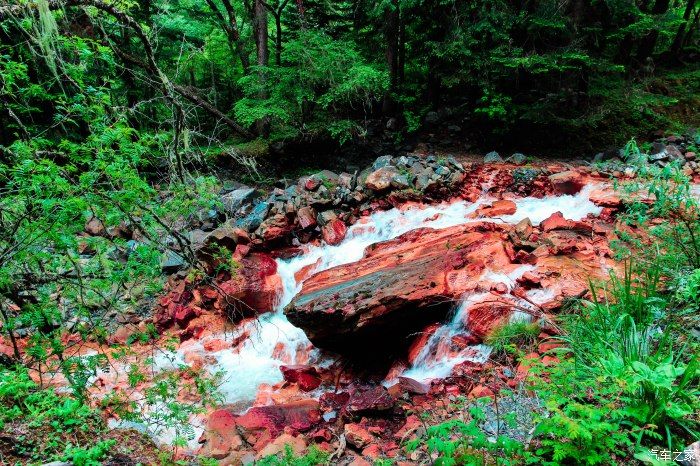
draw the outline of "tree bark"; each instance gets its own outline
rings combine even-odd
[[[261,68],[259,71],[259,78],[262,88],[264,88],[266,77],[265,72],[262,68],[268,66],[269,62],[269,42],[267,9],[263,0],[255,0],[254,7],[254,19],[257,54],[257,65]],[[263,118],[256,123],[258,134],[267,137],[269,133],[269,123],[267,119]],[[260,95],[261,100],[268,97],[264,89]]]
[[[671,49],[672,54],[677,54],[681,52],[683,48],[684,44],[684,40],[686,36],[686,29],[693,26],[690,22],[691,17],[695,4],[695,0],[687,0],[687,4],[684,13],[683,18],[684,22],[679,26],[674,39]]]
[[[386,46],[385,56],[389,72],[389,88],[384,97],[383,104],[383,112],[385,116],[393,114],[395,110],[395,103],[393,97],[394,92],[396,91],[398,75],[398,47],[399,25],[399,9],[397,0],[393,0],[391,8],[387,13],[384,31]]]
[[[240,36],[235,10],[230,0],[221,0],[226,12],[226,18],[216,5],[213,0],[205,0],[209,7],[216,16],[221,27],[226,35],[230,50],[237,55],[240,61],[244,74],[248,74],[250,66],[250,61],[242,40]]]

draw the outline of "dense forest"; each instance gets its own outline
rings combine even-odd
[[[698,452],[700,240],[698,194],[700,127],[700,3],[696,0],[379,0],[0,0],[0,464],[299,464],[432,464],[665,464],[658,451]],[[368,334],[354,333],[365,321],[330,321],[327,327],[346,334],[325,336],[323,316],[306,317],[303,301],[283,301],[289,276],[299,292],[307,279],[321,288],[339,285],[322,273],[332,267],[348,277],[360,272],[324,255],[341,254],[325,247],[368,236],[364,261],[407,233],[380,214],[435,205],[434,217],[452,215],[440,205],[458,198],[472,203],[460,219],[511,218],[477,230],[484,258],[453,257],[471,250],[460,233],[441,244],[439,264],[466,270],[508,256],[499,282],[485,292],[513,297],[510,310],[537,307],[536,323],[501,322],[478,337],[472,327],[468,346],[492,347],[484,372],[459,383],[443,374],[430,388],[405,376],[412,367],[403,342],[456,312],[445,308],[429,319],[397,318]],[[311,356],[274,357],[287,385],[347,386],[351,397],[384,387],[401,359],[401,395],[391,391],[391,411],[378,401],[352,414],[352,402],[330,408],[305,430],[304,448],[297,448],[291,417],[266,443],[242,433],[242,417],[274,405],[277,379],[259,381],[243,415],[237,398],[221,393],[222,374],[206,371],[207,358],[165,370],[162,354],[173,355],[215,326],[235,325],[235,350],[254,332],[245,323],[263,311],[292,320],[278,325],[308,345]],[[496,433],[484,434],[484,422],[495,410],[465,401],[516,388],[540,396],[535,404],[503,395],[541,422],[524,435],[501,435],[499,407],[495,403]],[[235,406],[238,430],[223,448],[211,438],[217,406]],[[338,293],[320,304],[336,310],[404,287],[376,282],[371,290],[353,290],[351,302]],[[380,378],[348,352],[348,340],[387,366]],[[589,273],[575,292],[548,281],[579,267]],[[542,306],[517,290],[548,292],[547,285],[562,295],[556,306]],[[411,300],[385,298],[365,305],[373,319],[393,307]],[[341,353],[338,374],[313,358],[320,349]],[[541,364],[526,361],[544,345],[568,350]],[[356,343],[385,339],[395,348],[380,357]],[[538,279],[507,268],[513,265],[550,268]],[[463,291],[440,294],[441,301],[471,305]],[[605,274],[594,272],[590,253],[611,264]],[[488,250],[498,228],[508,246]],[[319,254],[290,272],[295,256]],[[364,222],[378,222],[370,233],[352,229]],[[356,422],[327,421],[330,410]],[[106,377],[123,369],[124,378],[110,385]],[[428,248],[397,252],[400,261]],[[427,213],[412,228],[432,227]],[[579,265],[552,266],[565,255]],[[452,346],[467,338],[451,329]],[[530,365],[537,381],[523,386]],[[491,166],[471,163],[486,153]],[[533,217],[515,219],[516,206]],[[262,403],[264,383],[275,388]],[[213,325],[206,315],[225,316]],[[384,449],[366,452],[375,441]],[[548,322],[557,309],[562,320]],[[494,279],[485,268],[481,281]],[[370,379],[373,388],[356,388]]]

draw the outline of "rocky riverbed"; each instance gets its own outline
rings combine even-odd
[[[506,160],[489,153],[484,163],[462,163],[457,159],[416,153],[398,157],[382,156],[360,173],[320,172],[277,187],[261,196],[254,188],[240,187],[222,192],[221,205],[192,222],[189,237],[207,275],[206,280],[183,269],[178,256],[165,258],[163,269],[171,274],[167,289],[156,303],[152,321],[162,334],[155,360],[159,371],[194,369],[221,374],[222,405],[215,411],[191,418],[194,434],[182,455],[202,454],[226,464],[245,464],[290,446],[299,453],[314,445],[333,453],[334,464],[368,465],[379,456],[393,458],[400,464],[429,463],[429,454],[419,451],[407,457],[401,445],[424,431],[423,416],[439,421],[461,415],[453,403],[457,398],[496,397],[504,387],[516,391],[503,403],[513,405],[519,421],[507,431],[515,438],[527,439],[531,412],[540,408],[535,397],[518,389],[529,368],[526,362],[514,367],[492,357],[487,335],[503,323],[521,321],[539,325],[537,351],[525,358],[556,365],[553,317],[572,299],[587,296],[590,280],[603,280],[620,266],[614,259],[610,244],[628,227],[616,219],[626,205],[613,187],[616,180],[635,178],[634,170],[619,159],[602,170],[594,165],[528,162],[519,156]],[[677,140],[665,142],[651,161],[661,164],[682,160],[686,174],[698,177],[696,157]],[[126,389],[125,374],[117,370],[98,374],[93,388],[94,396]],[[137,319],[116,328],[109,341],[123,344],[149,321]],[[161,442],[170,442],[172,434],[154,429],[151,433]],[[491,415],[484,429],[499,433],[501,428]],[[167,338],[179,343],[165,351]]]

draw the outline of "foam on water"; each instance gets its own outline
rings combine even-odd
[[[372,214],[349,228],[345,240],[335,247],[327,244],[307,246],[303,254],[287,260],[277,259],[278,273],[282,279],[283,291],[274,312],[263,315],[243,327],[239,332],[248,332],[250,337],[235,349],[226,349],[213,354],[216,360],[213,369],[224,374],[222,390],[227,403],[254,400],[260,384],[273,384],[283,380],[279,365],[298,363],[297,356],[300,350],[311,346],[304,332],[291,324],[282,312],[301,289],[302,283],[297,283],[295,276],[302,269],[311,266],[314,273],[360,260],[368,246],[395,238],[416,228],[442,229],[481,220],[469,218],[478,208],[491,202],[492,198],[486,196],[472,204],[463,200],[428,206],[418,205],[403,209],[393,209]],[[515,223],[528,216],[536,225],[558,210],[568,219],[578,220],[591,213],[597,215],[602,210],[587,199],[592,187],[588,186],[575,196],[563,196],[538,198],[524,198],[516,200],[517,210],[515,214],[489,220],[494,222]],[[461,354],[442,360],[429,360],[428,355],[406,373],[422,380],[447,376],[454,366],[470,357],[480,360],[488,358],[489,348],[476,346],[468,354]],[[454,332],[465,331],[455,323],[460,320],[456,314],[452,322],[444,326],[434,335],[435,340],[448,339]],[[504,282],[511,288],[517,276],[512,274],[505,275],[497,271],[490,271],[491,280]],[[322,355],[314,349],[309,356],[314,363],[323,363]],[[469,297],[460,306],[457,314],[468,311]]]
[[[450,375],[453,368],[457,365],[467,361],[482,363],[488,359],[491,351],[490,347],[483,345],[469,346],[456,353],[450,349],[452,337],[469,332],[465,325],[465,321],[468,322],[468,314],[473,305],[494,296],[490,293],[485,293],[471,293],[464,297],[457,308],[451,320],[437,329],[429,339],[416,358],[411,368],[405,371],[402,375],[423,382],[438,378],[444,378]],[[517,279],[527,272],[535,268],[531,265],[522,265],[508,273],[485,270],[478,281],[489,281],[505,283],[509,291],[513,289]]]

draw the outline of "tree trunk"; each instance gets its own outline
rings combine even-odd
[[[281,65],[282,36],[281,15],[281,11],[278,11],[275,15],[276,38],[275,45],[275,62],[277,66]]]
[[[393,100],[393,94],[396,90],[398,74],[398,51],[399,13],[398,2],[394,0],[391,8],[387,13],[384,33],[385,31],[386,48],[385,55],[389,73],[389,88],[384,97],[383,106],[383,112],[385,116],[393,114],[395,110],[395,104]]]
[[[641,39],[637,49],[636,60],[641,64],[649,57],[652,55],[658,39],[659,33],[658,29],[654,29]],[[669,7],[670,0],[657,0],[654,5],[651,11],[652,15],[658,16],[666,13]]]
[[[684,41],[686,34],[686,28],[693,26],[689,22],[690,18],[695,5],[695,0],[688,0],[684,13],[683,18],[684,22],[679,26],[674,39],[671,49],[671,53],[675,55],[681,52],[684,45]]]
[[[263,0],[255,0],[254,7],[254,17],[257,54],[257,65],[261,67],[266,67],[269,63],[269,42],[267,9]],[[269,134],[269,123],[267,119],[263,118],[256,123],[258,134],[266,138]],[[259,69],[259,78],[264,89],[264,85],[266,77],[264,70]],[[260,95],[261,100],[268,97],[266,92],[263,90]]]

